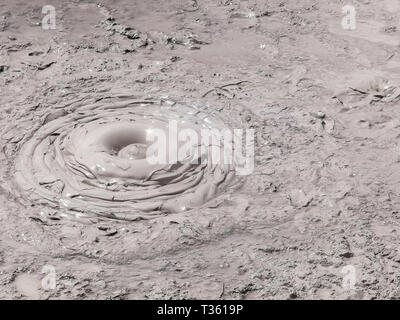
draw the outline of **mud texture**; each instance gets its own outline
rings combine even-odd
[[[218,195],[227,191],[227,185],[234,180],[235,167],[233,155],[231,163],[224,165],[224,158],[217,162],[215,153],[221,158],[224,148],[221,142],[213,148],[213,137],[199,138],[193,141],[178,140],[178,135],[192,135],[198,137],[205,128],[211,130],[226,127],[222,121],[211,117],[194,106],[192,107],[170,100],[138,100],[126,96],[109,98],[93,104],[86,101],[66,106],[55,112],[50,112],[32,133],[25,135],[26,139],[22,139],[17,146],[16,164],[8,169],[10,181],[15,180],[18,187],[9,190],[19,198],[26,199],[30,202],[50,206],[70,214],[84,218],[92,216],[134,221],[151,218],[156,215],[173,213],[185,211],[202,206]],[[7,128],[9,133],[23,131],[22,127]],[[227,146],[233,139],[233,132]]]
[[[376,299],[399,298],[400,236],[400,156],[398,142],[400,123],[399,33],[400,5],[398,1],[353,1],[357,11],[357,29],[349,32],[341,27],[343,1],[290,0],[286,1],[137,0],[103,1],[0,1],[0,299],[172,299]],[[85,149],[85,135],[76,125],[80,118],[108,122],[103,116],[96,120],[98,107],[133,97],[138,101],[172,97],[182,102],[196,100],[204,113],[235,128],[254,129],[256,133],[255,166],[254,173],[215,192],[187,210],[177,210],[180,200],[148,219],[141,214],[130,215],[118,205],[117,211],[104,205],[109,193],[105,191],[98,196],[99,185],[86,189],[84,196],[101,198],[91,203],[96,209],[82,206],[78,197],[73,197],[76,217],[54,203],[77,191],[82,196],[82,182],[74,180],[80,167],[68,155],[83,152],[83,159],[90,161],[92,150]],[[56,9],[56,30],[42,30],[43,5],[53,5]],[[140,138],[137,146],[118,150],[121,157],[140,157]],[[220,177],[213,167],[199,168],[213,186]],[[152,190],[148,201],[159,209],[161,192]],[[45,285],[49,271],[55,271],[55,289]],[[115,188],[126,188],[137,198],[139,191],[116,181]],[[107,207],[103,215],[88,214],[99,209]],[[43,149],[54,155],[42,159]],[[216,170],[225,177],[228,171]],[[134,172],[128,178],[137,181]],[[130,111],[126,105],[119,112]]]

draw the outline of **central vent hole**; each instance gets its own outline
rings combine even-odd
[[[146,144],[136,143],[135,144],[131,144],[126,146],[118,151],[118,156],[122,158],[133,160],[145,159],[146,158],[147,146]]]

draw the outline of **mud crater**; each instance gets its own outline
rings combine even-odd
[[[210,144],[205,145],[203,140],[190,147],[194,150],[187,158],[165,164],[159,163],[152,164],[148,161],[150,144],[146,139],[146,134],[151,130],[164,131],[168,137],[172,120],[176,123],[178,130],[189,128],[199,133],[203,129],[216,129],[223,130],[229,127],[218,117],[207,113],[200,107],[168,98],[158,99],[143,99],[125,95],[102,99],[93,103],[80,101],[46,115],[43,120],[32,128],[19,143],[15,161],[12,169],[14,178],[11,189],[12,193],[26,205],[39,204],[60,210],[66,215],[73,215],[77,217],[89,217],[98,216],[116,219],[129,220],[145,219],[167,214],[187,211],[201,206],[231,189],[239,181],[234,172],[235,164],[214,163],[210,161],[211,153]],[[172,145],[167,138],[166,150],[176,149],[181,145]]]

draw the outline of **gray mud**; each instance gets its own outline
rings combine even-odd
[[[400,266],[399,184],[400,168],[398,140],[400,124],[400,58],[398,54],[400,7],[398,1],[355,1],[359,26],[354,32],[341,29],[343,1],[234,1],[127,1],[51,1],[57,12],[55,30],[43,30],[41,9],[48,1],[0,1],[0,298],[27,299],[134,299],[138,298],[279,299],[399,298],[397,270]],[[106,120],[98,107],[117,97],[141,99],[173,97],[179,101],[198,101],[204,113],[230,127],[254,129],[256,133],[255,168],[253,175],[219,186],[231,170],[211,167],[199,168],[203,182],[218,189],[200,191],[200,202],[182,198],[184,190],[176,188],[169,205],[164,205],[165,194],[149,185],[150,195],[142,196],[135,170],[128,177],[131,185],[116,182],[114,188],[127,188],[121,202],[146,198],[146,207],[130,215],[126,207],[110,208],[110,193],[101,184],[82,189],[82,180],[76,180],[80,166],[63,151],[82,152],[84,161],[90,162],[92,149],[85,149],[84,134],[74,127],[82,119],[95,116],[95,126]],[[49,269],[56,271],[56,288],[48,288],[41,283]],[[137,146],[119,150],[121,157],[140,154],[140,141]],[[344,286],[348,270],[355,270],[354,288]],[[65,209],[58,204],[74,192],[79,195]],[[72,145],[60,139],[71,135]],[[42,155],[55,152],[47,161]],[[178,210],[182,203],[191,210]],[[112,171],[112,177],[123,173]],[[188,188],[198,189],[198,183]]]

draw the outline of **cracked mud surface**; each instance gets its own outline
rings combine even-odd
[[[398,142],[400,127],[400,57],[398,53],[400,6],[396,1],[356,1],[357,30],[345,31],[341,27],[343,1],[234,1],[103,1],[51,1],[57,12],[57,30],[43,30],[41,8],[49,1],[0,1],[0,109],[0,299],[50,298],[95,299],[192,299],[368,299],[399,298],[400,237],[399,210],[400,156]],[[69,112],[63,107],[71,101],[98,100],[127,93],[139,97],[170,96],[203,101],[209,113],[230,118],[242,128],[254,128],[256,133],[255,172],[246,178],[240,189],[225,194],[223,199],[193,210],[130,222],[96,218],[82,221],[64,217],[59,210],[24,201],[14,191],[13,169],[23,141],[29,138],[33,128]],[[41,287],[42,267],[51,265],[56,269],[56,289],[47,291]],[[343,267],[355,267],[356,279],[354,290],[343,288]]]

